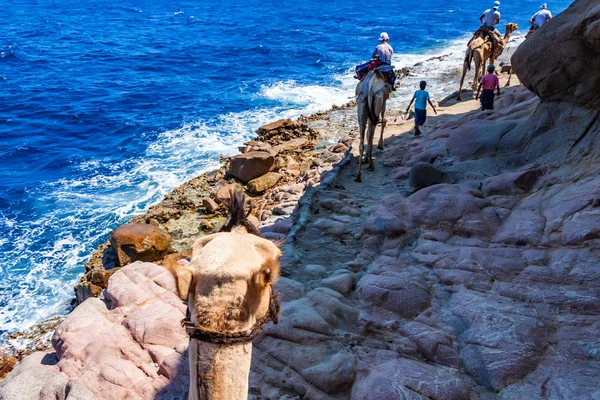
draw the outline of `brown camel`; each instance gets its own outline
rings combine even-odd
[[[392,85],[388,83],[383,74],[378,70],[374,70],[358,84],[355,92],[357,100],[357,107],[360,136],[358,172],[354,181],[361,182],[361,171],[365,150],[364,139],[367,132],[367,150],[364,158],[364,162],[368,162],[370,171],[374,169],[373,158],[372,160],[373,141],[376,127],[380,119],[382,124],[378,148],[383,150],[383,134],[387,122],[385,118],[386,103],[392,91]]]
[[[246,400],[248,395],[248,380],[252,349],[252,339],[270,319],[276,321],[277,303],[272,287],[279,274],[279,259],[281,252],[275,244],[257,235],[258,231],[248,220],[244,210],[245,198],[243,192],[232,192],[229,207],[231,218],[226,226],[231,232],[221,232],[202,237],[194,242],[190,264],[181,263],[175,272],[181,297],[188,300],[189,320],[184,321],[190,338],[189,353],[190,381],[189,400]]]
[[[463,70],[458,93],[457,100],[461,100],[461,93],[466,73],[471,67],[471,61],[474,61],[475,73],[473,84],[476,87],[480,77],[484,74],[486,69],[486,60],[489,60],[489,64],[494,64],[496,57],[502,53],[496,54],[492,54],[492,43],[487,34],[484,38],[480,36],[471,40],[469,44],[466,52],[463,66]],[[509,23],[505,25],[505,34],[502,40],[505,48],[508,43],[512,32],[518,29],[518,25],[515,23]]]

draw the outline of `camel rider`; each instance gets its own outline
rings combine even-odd
[[[381,32],[379,39],[380,44],[375,47],[371,56],[372,60],[367,63],[356,66],[356,75],[355,77],[361,80],[372,70],[385,65],[390,67],[386,73],[394,91],[395,89],[395,84],[396,76],[391,66],[391,62],[393,54],[393,49],[389,42],[389,36],[387,32]]]
[[[530,22],[532,25],[532,30],[536,30],[549,21],[553,18],[551,12],[547,8],[547,3],[543,3],[540,8],[540,10],[531,17]]]
[[[371,58],[380,62],[377,66],[384,64],[391,65],[391,61],[393,54],[393,49],[389,42],[389,36],[386,32],[382,32],[379,38],[380,44],[376,46],[372,54]]]
[[[499,36],[502,34],[496,29],[495,25],[500,22],[501,15],[498,10],[500,6],[500,2],[496,1],[491,9],[487,9],[480,17],[481,23],[491,31],[495,33]]]
[[[487,9],[480,17],[480,20],[483,25],[481,29],[488,33],[490,38],[492,42],[492,54],[498,46],[502,46],[502,37],[500,32],[496,29],[496,25],[500,22],[501,15],[498,10],[500,6],[500,1],[495,1],[494,5],[491,9]]]

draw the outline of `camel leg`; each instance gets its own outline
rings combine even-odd
[[[509,73],[509,75],[506,85],[505,83],[505,87],[511,86],[510,85],[510,84],[512,76],[512,67]]]
[[[374,138],[375,132],[377,125],[374,121],[369,121],[368,133],[367,154],[368,164],[368,168],[369,170],[373,170],[375,169],[372,155]]]
[[[364,139],[367,121],[366,111],[363,106],[362,110],[359,108],[358,114],[360,143],[359,144],[359,153],[358,168],[357,173],[355,179],[356,182],[361,182],[361,171],[363,158],[364,148]],[[358,106],[360,108],[360,102]]]
[[[457,101],[461,101],[461,93],[464,82],[464,79],[469,68],[469,60],[468,62],[469,56],[469,52],[470,50],[468,49],[465,57],[465,61],[464,61],[462,74],[459,86],[459,89],[457,97]]]
[[[381,113],[381,129],[380,136],[378,144],[378,149],[382,151],[384,147],[383,142],[384,130],[388,121],[385,118],[386,105],[386,101],[384,99],[383,106]]]

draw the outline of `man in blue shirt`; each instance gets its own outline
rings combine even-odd
[[[494,26],[500,22],[501,15],[498,10],[500,6],[500,2],[496,1],[491,9],[486,9],[480,17],[480,20],[482,24],[495,33],[499,36],[501,36],[501,33]]]
[[[533,26],[533,30],[539,29],[544,24],[552,19],[552,14],[547,8],[547,3],[543,3],[540,8],[540,10],[531,17],[530,22]]]
[[[437,115],[437,111],[435,107],[432,103],[430,99],[429,93],[425,90],[426,86],[426,81],[420,81],[420,89],[415,92],[413,97],[411,101],[406,110],[407,113],[415,100],[415,131],[414,136],[420,136],[420,131],[419,127],[423,125],[426,121],[426,116],[427,102],[431,106],[435,114]]]

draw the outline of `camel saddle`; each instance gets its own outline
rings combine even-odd
[[[502,53],[504,49],[505,45],[503,41],[501,36],[499,35],[493,30],[489,28],[484,25],[482,25],[474,34],[472,38],[469,42],[468,45],[477,38],[489,38],[492,44],[492,52],[494,59],[498,59]]]

